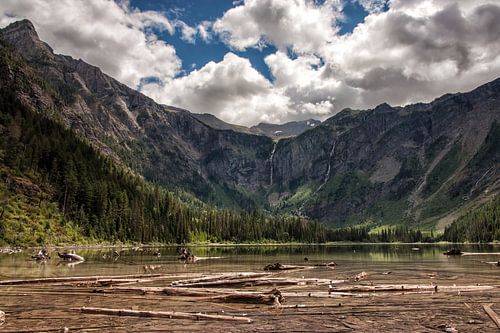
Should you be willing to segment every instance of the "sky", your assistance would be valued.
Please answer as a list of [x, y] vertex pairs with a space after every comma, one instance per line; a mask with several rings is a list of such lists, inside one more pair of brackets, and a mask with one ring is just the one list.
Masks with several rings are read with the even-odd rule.
[[55, 52], [72, 56], [99, 67], [107, 74], [161, 103], [184, 108], [197, 113], [211, 113], [227, 122], [249, 126], [262, 122], [281, 123], [312, 118], [323, 120], [346, 108], [365, 109], [386, 102], [392, 105], [404, 105], [417, 102], [427, 102], [446, 93], [467, 91], [500, 76], [500, 1], [494, 0], [131, 0], [1, 0], [0, 5], [0, 27], [24, 17], [32, 21], [41, 39], [51, 45]]

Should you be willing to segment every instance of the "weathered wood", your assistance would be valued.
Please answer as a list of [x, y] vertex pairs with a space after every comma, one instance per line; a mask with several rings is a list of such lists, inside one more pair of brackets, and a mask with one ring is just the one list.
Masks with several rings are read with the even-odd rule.
[[187, 283], [177, 286], [182, 287], [205, 287], [224, 286], [247, 285], [255, 286], [268, 285], [301, 285], [314, 284], [318, 285], [323, 284], [329, 284], [330, 280], [324, 279], [305, 279], [283, 278], [244, 278], [240, 279], [236, 279], [222, 280], [202, 282], [191, 283]]
[[5, 320], [5, 313], [2, 311], [0, 311], [0, 326], [4, 324]]
[[269, 273], [264, 273], [242, 272], [237, 273], [221, 274], [211, 276], [182, 280], [174, 281], [170, 284], [173, 286], [178, 286], [192, 284], [192, 283], [209, 282], [223, 280], [230, 280], [246, 278], [254, 278], [270, 276], [272, 275]]
[[250, 323], [254, 321], [250, 318], [224, 315], [217, 315], [197, 313], [192, 313], [172, 311], [152, 311], [120, 309], [90, 307], [89, 307], [83, 307], [78, 309], [81, 313], [88, 314], [108, 315], [115, 316], [125, 316], [142, 317], [155, 318], [178, 319], [205, 320], [228, 321], [232, 321], [244, 323]]
[[95, 293], [124, 294], [130, 293], [143, 295], [148, 294], [161, 294], [171, 296], [189, 296], [202, 297], [227, 294], [232, 292], [228, 291], [227, 292], [214, 290], [204, 289], [197, 289], [193, 290], [188, 288], [172, 287], [113, 287], [115, 288], [95, 289], [92, 291]]
[[486, 304], [482, 306], [484, 310], [497, 326], [500, 330], [500, 319], [496, 313], [492, 310], [491, 305], [492, 304]]
[[479, 286], [475, 285], [455, 286], [457, 285], [451, 286], [423, 285], [418, 285], [403, 284], [399, 285], [380, 285], [368, 286], [362, 285], [348, 286], [330, 287], [329, 290], [331, 292], [335, 292], [339, 291], [346, 292], [398, 292], [421, 291], [448, 292], [469, 291], [481, 291], [490, 290], [496, 288], [493, 286]]
[[0, 280], [0, 285], [19, 285], [30, 284], [53, 283], [65, 282], [82, 281], [88, 281], [104, 279], [124, 279], [128, 278], [132, 279], [137, 278], [142, 278], [159, 277], [163, 274], [141, 274], [139, 275], [129, 275], [107, 276], [90, 276], [68, 277], [42, 278], [34, 279], [28, 279], [6, 280]]
[[284, 298], [279, 290], [274, 289], [269, 292], [257, 294], [253, 293], [236, 292], [223, 295], [214, 296], [207, 299], [213, 302], [239, 303], [262, 304], [270, 305], [279, 306], [284, 302]]

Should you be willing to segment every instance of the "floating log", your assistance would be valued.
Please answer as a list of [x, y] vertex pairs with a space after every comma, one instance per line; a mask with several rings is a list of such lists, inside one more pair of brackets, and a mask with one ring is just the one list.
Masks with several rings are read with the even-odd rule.
[[484, 310], [497, 326], [500, 330], [500, 319], [496, 313], [492, 310], [491, 305], [492, 304], [486, 304], [482, 306]]
[[190, 283], [186, 283], [176, 286], [183, 287], [209, 287], [220, 286], [218, 287], [241, 285], [257, 286], [264, 285], [303, 285], [314, 284], [318, 285], [323, 284], [329, 284], [331, 280], [323, 279], [305, 279], [283, 278], [270, 278], [265, 277], [261, 278], [252, 278], [230, 279], [211, 281]]
[[461, 255], [464, 253], [457, 248], [453, 248], [447, 251], [443, 252], [444, 255]]
[[54, 283], [68, 282], [85, 281], [101, 280], [110, 279], [143, 278], [160, 277], [164, 275], [160, 274], [142, 274], [140, 275], [130, 275], [108, 276], [91, 276], [69, 277], [43, 278], [34, 279], [6, 280], [0, 280], [0, 285], [16, 285], [31, 284]]
[[490, 290], [496, 288], [493, 286], [479, 286], [475, 285], [455, 286], [447, 286], [427, 285], [414, 285], [404, 284], [402, 285], [380, 285], [370, 286], [358, 285], [354, 286], [332, 287], [329, 288], [330, 292], [334, 292], [338, 291], [343, 292], [405, 292], [416, 291], [453, 292], [464, 291], [462, 292], [471, 291], [483, 291]]
[[78, 255], [74, 253], [64, 253], [62, 254], [58, 252], [57, 253], [59, 257], [60, 258], [64, 260], [73, 261], [84, 261], [84, 259], [83, 257]]
[[178, 319], [205, 320], [228, 321], [232, 321], [244, 323], [251, 323], [254, 321], [249, 318], [243, 317], [224, 315], [217, 315], [197, 313], [191, 313], [172, 311], [146, 311], [122, 309], [103, 308], [91, 307], [83, 307], [78, 309], [81, 313], [88, 314], [108, 315], [115, 316], [125, 316], [142, 317], [155, 318]]
[[129, 293], [142, 294], [140, 295], [151, 294], [161, 294], [171, 296], [187, 296], [204, 297], [208, 297], [226, 294], [231, 292], [218, 291], [214, 290], [202, 289], [198, 289], [192, 290], [187, 288], [165, 287], [113, 287], [115, 288], [98, 289], [94, 289], [93, 292], [97, 293], [124, 294]]
[[281, 293], [278, 289], [274, 289], [269, 292], [257, 294], [253, 293], [246, 293], [236, 292], [215, 296], [207, 299], [211, 301], [231, 303], [243, 303], [260, 304], [264, 304], [276, 306], [281, 306], [284, 300], [284, 298]]
[[194, 283], [207, 282], [223, 280], [230, 280], [246, 278], [254, 278], [271, 276], [271, 273], [262, 273], [243, 272], [239, 273], [220, 274], [213, 276], [207, 276], [199, 278], [195, 278], [191, 279], [174, 281], [170, 284], [173, 286], [179, 286], [186, 285]]

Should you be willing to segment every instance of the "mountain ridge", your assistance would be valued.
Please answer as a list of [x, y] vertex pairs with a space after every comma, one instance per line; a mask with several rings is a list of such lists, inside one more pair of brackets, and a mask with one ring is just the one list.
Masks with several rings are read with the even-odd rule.
[[[22, 20], [2, 29], [2, 35], [26, 60], [37, 71], [50, 82], [51, 88], [64, 98], [64, 105], [51, 105], [50, 96], [21, 96], [26, 104], [46, 104], [67, 125], [95, 144], [101, 151], [150, 180], [170, 189], [178, 189], [192, 193], [202, 200], [219, 206], [248, 209], [262, 208], [278, 213], [305, 215], [336, 226], [369, 222], [381, 224], [399, 223], [429, 227], [447, 225], [440, 222], [449, 214], [460, 211], [470, 203], [498, 192], [498, 148], [482, 158], [481, 163], [472, 164], [499, 122], [499, 106], [500, 78], [466, 93], [446, 94], [429, 103], [419, 103], [402, 107], [393, 107], [385, 103], [369, 110], [343, 110], [311, 129], [293, 136], [278, 139], [235, 130], [233, 125], [211, 125], [186, 110], [162, 105], [111, 78], [94, 66], [67, 56], [55, 55], [49, 45], [40, 41], [31, 23]], [[465, 201], [466, 192], [472, 193]]]

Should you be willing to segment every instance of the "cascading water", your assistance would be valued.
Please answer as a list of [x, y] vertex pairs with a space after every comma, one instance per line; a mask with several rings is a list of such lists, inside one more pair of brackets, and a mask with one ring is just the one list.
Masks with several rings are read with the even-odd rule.
[[320, 191], [325, 184], [329, 181], [330, 177], [331, 169], [332, 157], [333, 157], [336, 145], [336, 141], [334, 141], [329, 155], [328, 164], [327, 170], [323, 181], [314, 193], [316, 193]]
[[269, 161], [270, 159], [270, 186], [274, 185], [273, 184], [273, 169], [274, 155], [279, 141], [276, 141], [274, 144], [273, 149], [270, 156]]

